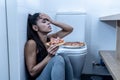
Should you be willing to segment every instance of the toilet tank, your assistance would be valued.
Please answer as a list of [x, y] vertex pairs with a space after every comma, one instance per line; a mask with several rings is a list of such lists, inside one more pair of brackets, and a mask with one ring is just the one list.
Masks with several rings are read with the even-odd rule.
[[[65, 41], [78, 41], [85, 42], [85, 25], [86, 13], [84, 12], [57, 12], [55, 16], [55, 20], [65, 23], [66, 23], [72, 26], [73, 28], [73, 32], [64, 38]], [[61, 29], [57, 27], [54, 27], [53, 31], [55, 32]]]

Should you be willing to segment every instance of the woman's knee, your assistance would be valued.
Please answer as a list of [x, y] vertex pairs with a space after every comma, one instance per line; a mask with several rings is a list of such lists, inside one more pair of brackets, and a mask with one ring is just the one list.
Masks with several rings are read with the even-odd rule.
[[65, 64], [64, 58], [62, 56], [58, 55], [56, 56], [55, 57], [55, 61], [58, 63]]

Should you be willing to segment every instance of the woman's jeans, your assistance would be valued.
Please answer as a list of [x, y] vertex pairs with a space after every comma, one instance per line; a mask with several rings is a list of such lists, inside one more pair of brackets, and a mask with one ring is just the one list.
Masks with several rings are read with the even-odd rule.
[[72, 68], [68, 57], [66, 55], [62, 54], [63, 55], [57, 55], [52, 58], [45, 67], [40, 75], [41, 76], [38, 76], [36, 80], [72, 80], [73, 74]]

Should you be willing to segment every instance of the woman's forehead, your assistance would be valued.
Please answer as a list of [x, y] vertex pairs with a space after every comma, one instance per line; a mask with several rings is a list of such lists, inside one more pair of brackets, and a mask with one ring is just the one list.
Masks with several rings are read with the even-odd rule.
[[37, 19], [37, 20], [41, 22], [42, 21], [45, 19], [43, 17], [42, 19], [39, 15]]
[[42, 20], [46, 20], [47, 18], [41, 16], [41, 14], [39, 14], [38, 19]]
[[40, 16], [40, 14], [37, 18], [38, 20], [42, 19]]

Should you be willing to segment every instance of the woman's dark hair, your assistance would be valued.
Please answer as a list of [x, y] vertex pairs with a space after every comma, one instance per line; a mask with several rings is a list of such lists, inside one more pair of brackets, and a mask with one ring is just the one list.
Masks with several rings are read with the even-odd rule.
[[[41, 56], [37, 56], [39, 57], [38, 61], [40, 61], [45, 57], [48, 53], [46, 49], [46, 48], [41, 40], [38, 35], [36, 31], [34, 31], [32, 27], [33, 25], [37, 25], [37, 22], [39, 18], [40, 20], [40, 15], [39, 17], [40, 13], [36, 13], [32, 15], [30, 14], [28, 14], [28, 18], [27, 27], [27, 41], [31, 39], [35, 41], [37, 45], [37, 50], [38, 48], [39, 52], [38, 54]], [[41, 53], [42, 55], [40, 55]], [[39, 60], [39, 59], [40, 59], [41, 60]]]

